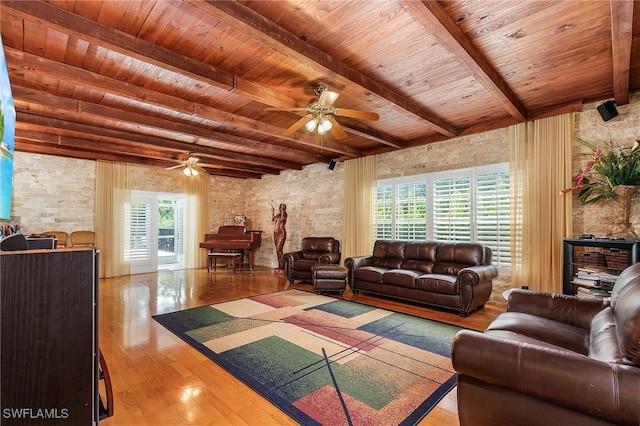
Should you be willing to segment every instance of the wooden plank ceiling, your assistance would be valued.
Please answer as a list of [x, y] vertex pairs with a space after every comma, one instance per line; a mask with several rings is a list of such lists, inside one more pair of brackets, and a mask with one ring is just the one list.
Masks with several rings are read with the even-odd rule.
[[[193, 154], [210, 174], [252, 179], [333, 159], [347, 159], [420, 145], [505, 126], [535, 118], [580, 110], [583, 103], [614, 98], [619, 106], [629, 103], [629, 94], [640, 90], [640, 1], [579, 1], [489, 0], [441, 1], [392, 0], [363, 2], [359, 0], [219, 1], [184, 0], [104, 1], [1, 1], [1, 30], [17, 114], [16, 145], [17, 151], [171, 167]], [[337, 140], [331, 132], [321, 137], [302, 128], [288, 136], [282, 133], [301, 118], [294, 112], [265, 110], [269, 107], [305, 107], [315, 96], [313, 88], [320, 84], [339, 94], [335, 107], [379, 113], [379, 121], [336, 117], [348, 137]]]

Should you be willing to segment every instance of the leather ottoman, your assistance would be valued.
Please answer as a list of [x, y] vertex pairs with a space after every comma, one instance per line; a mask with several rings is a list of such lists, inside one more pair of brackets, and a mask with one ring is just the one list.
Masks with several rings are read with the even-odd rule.
[[317, 264], [312, 266], [312, 283], [315, 291], [318, 295], [323, 292], [332, 291], [338, 292], [342, 295], [346, 286], [347, 270], [338, 265], [334, 264]]

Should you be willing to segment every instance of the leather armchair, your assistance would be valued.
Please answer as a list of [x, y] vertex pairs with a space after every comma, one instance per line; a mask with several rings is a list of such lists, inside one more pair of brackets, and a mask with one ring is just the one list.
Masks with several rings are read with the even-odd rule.
[[298, 280], [311, 282], [312, 278], [312, 266], [316, 264], [339, 264], [341, 259], [340, 242], [332, 237], [306, 237], [302, 239], [300, 250], [283, 254], [283, 265], [286, 276], [290, 283]]
[[613, 288], [610, 301], [522, 290], [514, 290], [510, 295], [506, 312], [498, 316], [483, 333], [465, 330], [456, 335], [452, 348], [453, 365], [458, 374], [458, 411], [461, 425], [493, 425], [497, 424], [542, 425], [560, 424], [567, 425], [637, 425], [640, 418], [639, 398], [640, 384], [640, 263], [636, 263], [622, 272]]

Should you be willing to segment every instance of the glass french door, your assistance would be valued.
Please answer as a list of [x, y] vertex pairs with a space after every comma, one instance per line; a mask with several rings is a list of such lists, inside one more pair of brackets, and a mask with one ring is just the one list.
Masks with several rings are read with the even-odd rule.
[[178, 268], [183, 260], [183, 196], [176, 194], [164, 194], [139, 191], [133, 191], [130, 204], [125, 207], [125, 234], [129, 242], [129, 247], [125, 251], [125, 260], [131, 261], [131, 274], [154, 272], [163, 269]]

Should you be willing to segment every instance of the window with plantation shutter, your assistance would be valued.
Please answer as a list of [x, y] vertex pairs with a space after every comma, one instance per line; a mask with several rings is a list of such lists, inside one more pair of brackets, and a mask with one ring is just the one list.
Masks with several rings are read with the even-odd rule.
[[426, 207], [427, 203], [426, 194], [426, 182], [410, 182], [397, 185], [395, 192], [395, 238], [405, 240], [413, 240], [426, 239]]
[[124, 254], [126, 260], [133, 261], [150, 259], [151, 255], [151, 205], [147, 203], [131, 203], [125, 207], [125, 226], [129, 231], [129, 237], [130, 243]]
[[510, 222], [510, 193], [508, 163], [378, 181], [376, 201], [376, 239], [383, 239], [461, 241], [474, 241], [479, 242], [491, 248], [493, 253], [492, 262], [504, 273], [508, 273], [511, 261]]
[[437, 240], [454, 241], [471, 241], [471, 229], [472, 223], [471, 214], [471, 180], [470, 176], [459, 176], [457, 177], [448, 177], [433, 180], [433, 239]]
[[509, 175], [508, 171], [495, 171], [486, 173], [479, 173], [476, 178], [476, 213], [477, 241], [490, 247], [493, 252], [493, 264], [499, 267], [510, 268], [511, 258], [510, 202], [510, 194]]
[[382, 185], [377, 187], [376, 216], [376, 235], [378, 239], [389, 239], [393, 238], [392, 234], [393, 202], [392, 193], [393, 189], [393, 185]]

